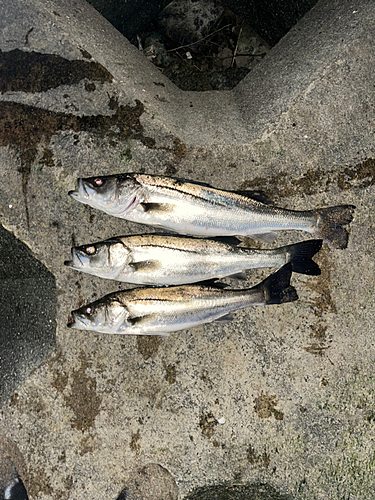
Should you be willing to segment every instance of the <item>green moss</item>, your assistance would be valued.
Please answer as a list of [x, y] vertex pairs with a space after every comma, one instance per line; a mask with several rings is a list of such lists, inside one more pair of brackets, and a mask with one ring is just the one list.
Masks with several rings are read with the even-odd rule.
[[124, 163], [128, 163], [132, 158], [131, 148], [127, 148], [121, 151], [120, 152], [120, 157], [123, 162], [124, 160]]

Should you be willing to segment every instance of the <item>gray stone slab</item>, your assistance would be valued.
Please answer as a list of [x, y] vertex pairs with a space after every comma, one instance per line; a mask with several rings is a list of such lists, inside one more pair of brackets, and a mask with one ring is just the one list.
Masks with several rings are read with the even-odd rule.
[[[372, 498], [373, 486], [374, 305], [374, 138], [373, 76], [374, 16], [373, 3], [365, 0], [353, 4], [320, 1], [232, 92], [185, 93], [177, 89], [86, 3], [82, 2], [1, 3], [0, 49], [53, 54], [70, 61], [89, 61], [107, 71], [105, 79], [92, 72], [43, 91], [10, 90], [0, 96], [0, 212], [3, 225], [29, 246], [34, 254], [55, 276], [57, 289], [57, 351], [34, 372], [0, 410], [0, 432], [16, 441], [29, 467], [29, 496], [35, 498], [116, 499], [132, 481], [134, 470], [157, 463], [176, 480], [180, 499], [209, 485], [242, 484], [247, 492], [259, 485], [276, 496], [298, 499]], [[81, 206], [67, 196], [78, 176], [133, 171], [173, 175], [209, 183], [224, 189], [262, 189], [281, 207], [302, 209], [346, 203], [357, 205], [347, 250], [340, 251], [324, 246], [316, 259], [322, 269], [321, 277], [292, 277], [300, 298], [296, 303], [239, 312], [232, 324], [208, 325], [162, 338], [135, 338], [83, 333], [65, 328], [69, 313], [83, 303], [123, 287], [116, 283], [78, 274], [62, 266], [73, 246], [121, 234], [150, 230]], [[300, 241], [307, 235], [296, 232], [279, 235], [279, 245]], [[249, 286], [260, 281], [267, 272], [249, 274]]]
[[26, 380], [32, 370], [38, 367], [44, 359], [55, 348], [56, 314], [56, 289], [54, 276], [38, 261], [31, 254], [30, 250], [22, 243], [0, 226], [0, 373], [0, 405], [10, 397], [19, 384]]

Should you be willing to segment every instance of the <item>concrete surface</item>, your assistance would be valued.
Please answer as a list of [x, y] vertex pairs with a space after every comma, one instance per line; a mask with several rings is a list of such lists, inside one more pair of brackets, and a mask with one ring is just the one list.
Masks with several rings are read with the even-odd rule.
[[[179, 91], [84, 1], [31, 1], [0, 4], [0, 48], [18, 60], [20, 49], [34, 59], [35, 53], [56, 55], [72, 64], [73, 80], [57, 85], [46, 77], [62, 60], [44, 58], [30, 75], [33, 83], [26, 92], [19, 78], [0, 98], [0, 211], [2, 224], [16, 235], [55, 276], [57, 289], [57, 349], [1, 407], [0, 434], [14, 440], [27, 463], [29, 496], [33, 499], [115, 499], [134, 484], [134, 476], [147, 465], [150, 477], [162, 468], [172, 477], [167, 490], [174, 496], [173, 481], [177, 484], [179, 497], [203, 498], [197, 489], [224, 483], [242, 492], [261, 491], [257, 497], [308, 499], [372, 499], [374, 488], [374, 216], [374, 36], [375, 14], [372, 2], [320, 1], [233, 91], [198, 94]], [[65, 328], [69, 312], [81, 304], [120, 288], [119, 284], [77, 274], [63, 266], [72, 246], [116, 235], [148, 230], [76, 204], [66, 195], [74, 186], [76, 177], [121, 171], [137, 171], [174, 175], [210, 183], [225, 189], [263, 189], [279, 206], [301, 209], [345, 203], [357, 205], [347, 250], [322, 249], [317, 259], [323, 271], [320, 277], [293, 276], [300, 300], [296, 303], [239, 312], [232, 324], [208, 325], [162, 338], [128, 338], [83, 333]], [[307, 236], [298, 232], [278, 237], [278, 245], [300, 240]], [[249, 274], [249, 285], [255, 284], [268, 274], [264, 271]], [[136, 498], [153, 499], [152, 487], [146, 488]]]
[[29, 249], [22, 243], [0, 226], [0, 346], [0, 405], [9, 398], [19, 384], [25, 380], [33, 369], [37, 368], [47, 355], [51, 353], [56, 347], [55, 335], [56, 331], [56, 291], [55, 278], [41, 263], [33, 257]]

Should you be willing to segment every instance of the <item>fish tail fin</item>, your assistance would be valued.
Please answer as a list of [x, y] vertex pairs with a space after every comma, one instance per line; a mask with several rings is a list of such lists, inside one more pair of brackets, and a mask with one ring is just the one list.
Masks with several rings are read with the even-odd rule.
[[299, 298], [294, 287], [290, 285], [290, 281], [292, 273], [292, 266], [290, 262], [265, 279], [263, 282], [258, 285], [263, 290], [266, 304], [278, 304], [295, 301]]
[[353, 218], [353, 212], [356, 207], [352, 205], [342, 205], [319, 209], [314, 211], [318, 217], [316, 229], [313, 232], [314, 236], [321, 238], [331, 246], [334, 248], [343, 249], [347, 247], [349, 234], [348, 231], [342, 226], [349, 224]]
[[291, 264], [293, 272], [299, 273], [307, 275], [314, 275], [316, 276], [321, 274], [321, 271], [318, 265], [311, 258], [320, 250], [322, 246], [323, 240], [309, 240], [301, 242], [294, 244], [283, 248], [289, 256], [289, 261]]

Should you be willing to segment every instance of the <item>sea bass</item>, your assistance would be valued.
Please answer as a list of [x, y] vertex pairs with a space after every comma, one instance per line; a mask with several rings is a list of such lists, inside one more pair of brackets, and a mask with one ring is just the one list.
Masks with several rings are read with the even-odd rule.
[[255, 287], [245, 290], [227, 290], [217, 286], [189, 285], [166, 288], [139, 288], [111, 293], [101, 299], [72, 312], [72, 319], [67, 326], [79, 330], [89, 330], [104, 333], [142, 335], [167, 335], [172, 332], [186, 329], [209, 322], [232, 319], [231, 312], [250, 306], [259, 305], [277, 304], [294, 301], [298, 299], [296, 291], [290, 284], [292, 270], [290, 262]]
[[228, 242], [209, 239], [196, 239], [187, 237], [151, 234], [117, 237], [101, 242], [71, 248], [72, 259], [64, 264], [73, 269], [104, 278], [136, 284], [157, 285], [177, 285], [198, 282], [228, 276], [237, 275], [250, 268], [271, 267], [279, 268], [290, 261], [294, 272], [312, 275], [320, 274], [319, 266], [311, 259], [322, 247], [322, 240], [311, 240], [270, 250], [263, 250], [239, 247]]
[[70, 196], [78, 201], [103, 211], [111, 215], [134, 222], [151, 225], [182, 234], [196, 236], [249, 236], [272, 241], [276, 236], [272, 231], [287, 230], [302, 230], [311, 233], [315, 238], [322, 239], [335, 248], [346, 248], [349, 235], [343, 226], [352, 222], [354, 206], [344, 205], [305, 211], [297, 211], [274, 207], [238, 193], [216, 189], [207, 185], [190, 182], [174, 178], [133, 173], [124, 174], [83, 178], [78, 178], [78, 190], [69, 192]]

